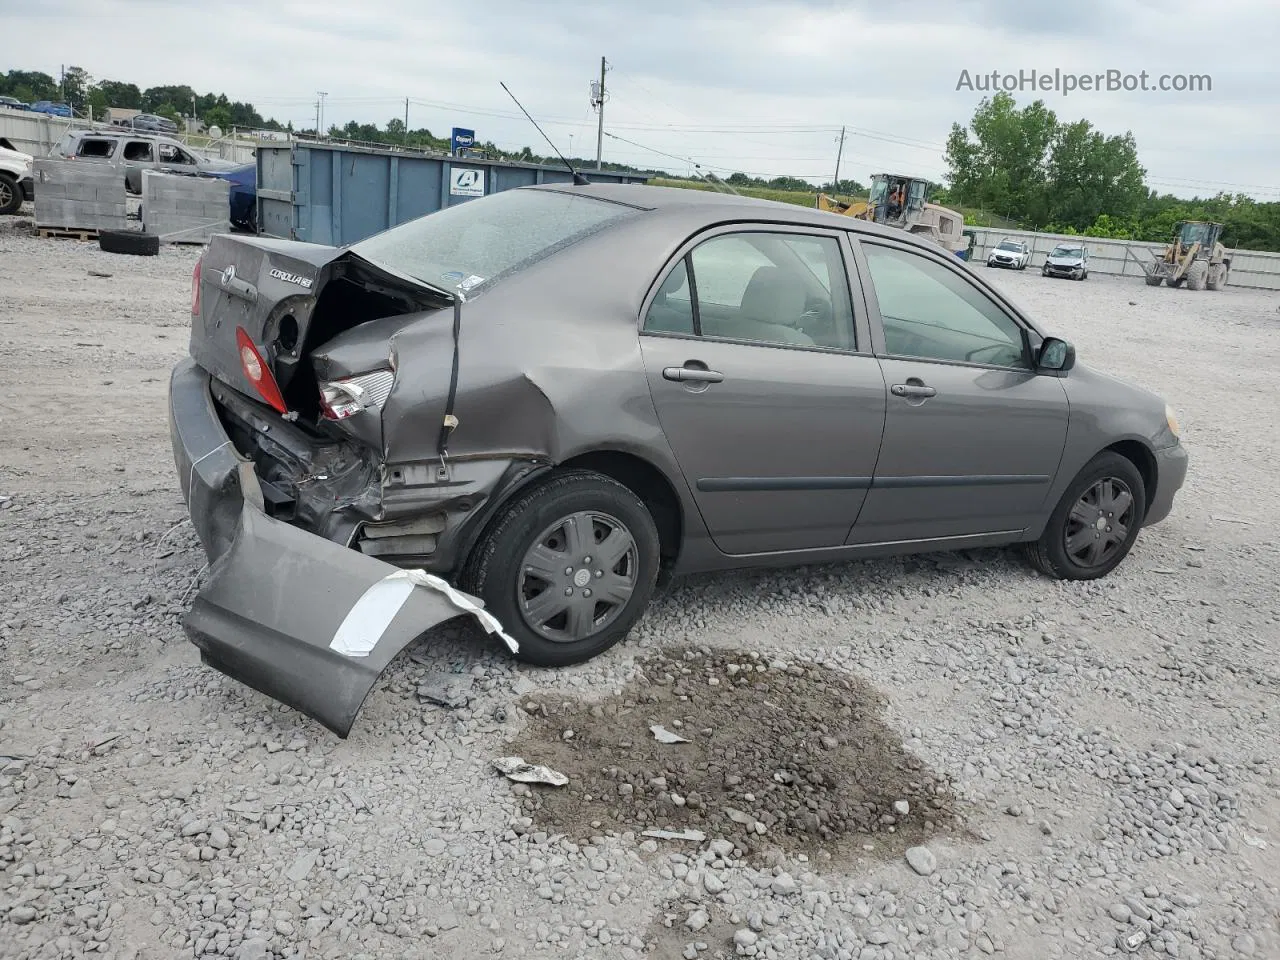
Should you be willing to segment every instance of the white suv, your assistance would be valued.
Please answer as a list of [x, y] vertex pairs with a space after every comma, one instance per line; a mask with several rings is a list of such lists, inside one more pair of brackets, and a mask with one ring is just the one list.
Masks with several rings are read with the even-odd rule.
[[992, 250], [987, 259], [987, 267], [997, 266], [1021, 270], [1026, 269], [1031, 259], [1031, 250], [1027, 243], [1006, 238]]
[[16, 150], [7, 139], [0, 137], [0, 215], [16, 214], [20, 209], [24, 200], [29, 201], [34, 198], [33, 156]]

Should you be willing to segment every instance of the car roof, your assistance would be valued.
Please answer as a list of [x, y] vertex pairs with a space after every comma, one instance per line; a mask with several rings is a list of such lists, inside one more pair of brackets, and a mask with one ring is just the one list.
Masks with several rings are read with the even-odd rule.
[[584, 195], [659, 213], [701, 216], [709, 223], [743, 219], [782, 222], [845, 230], [907, 242], [935, 251], [943, 250], [938, 245], [908, 233], [904, 230], [809, 207], [759, 198], [686, 188], [657, 186], [646, 184], [594, 183], [583, 186], [564, 183], [555, 183], [516, 188], [524, 190], [547, 190]]

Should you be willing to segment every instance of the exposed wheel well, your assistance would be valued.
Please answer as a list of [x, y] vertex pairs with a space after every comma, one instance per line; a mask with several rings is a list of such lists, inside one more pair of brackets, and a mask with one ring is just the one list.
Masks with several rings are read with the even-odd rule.
[[1142, 477], [1146, 493], [1146, 501], [1148, 506], [1154, 498], [1158, 482], [1158, 472], [1154, 454], [1141, 442], [1134, 440], [1124, 440], [1111, 445], [1106, 449], [1117, 453], [1129, 460], [1134, 464]]
[[631, 489], [648, 506], [658, 530], [664, 567], [674, 561], [679, 552], [683, 531], [683, 519], [679, 497], [665, 476], [649, 462], [632, 454], [615, 451], [593, 451], [572, 458], [558, 465], [563, 468], [576, 468], [592, 470], [608, 476]]

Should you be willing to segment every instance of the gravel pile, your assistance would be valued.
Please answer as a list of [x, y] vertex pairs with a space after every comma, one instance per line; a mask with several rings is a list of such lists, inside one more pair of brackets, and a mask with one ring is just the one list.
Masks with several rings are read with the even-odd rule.
[[594, 831], [691, 831], [700, 837], [712, 834], [751, 862], [761, 862], [766, 852], [804, 853], [827, 860], [851, 847], [898, 851], [953, 820], [948, 788], [901, 746], [900, 740], [880, 719], [884, 698], [856, 678], [809, 663], [765, 659], [758, 652], [700, 649], [660, 650], [636, 663], [639, 674], [618, 696], [602, 702], [528, 698], [521, 706], [534, 720], [508, 751], [568, 775], [567, 787], [530, 790], [526, 808], [543, 829], [577, 836]]
[[[0, 223], [0, 334], [8, 358], [0, 422], [0, 956], [9, 959], [509, 957], [757, 957], [808, 960], [1125, 957], [1222, 959], [1279, 957], [1280, 849], [1280, 500], [1274, 497], [1280, 403], [1270, 372], [1280, 365], [1280, 296], [1252, 290], [1175, 291], [1099, 276], [1072, 285], [1004, 271], [995, 280], [1077, 344], [1081, 361], [1163, 392], [1179, 411], [1192, 457], [1191, 478], [1168, 522], [1146, 531], [1117, 574], [1089, 585], [1039, 579], [1007, 552], [989, 551], [687, 579], [660, 597], [628, 642], [592, 663], [556, 672], [516, 666], [465, 621], [445, 627], [397, 659], [372, 692], [348, 741], [202, 666], [179, 626], [204, 559], [185, 520], [164, 419], [167, 372], [186, 349], [192, 247], [149, 258], [112, 257], [91, 244], [34, 239], [16, 217]], [[494, 759], [517, 752], [570, 774], [565, 788], [513, 784], [493, 768]], [[645, 829], [692, 830], [701, 840], [644, 836]], [[659, 744], [651, 724], [691, 741]]]

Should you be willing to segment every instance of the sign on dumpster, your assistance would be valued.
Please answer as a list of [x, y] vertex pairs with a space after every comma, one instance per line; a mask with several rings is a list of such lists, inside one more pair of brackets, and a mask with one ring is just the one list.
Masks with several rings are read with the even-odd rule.
[[450, 192], [451, 196], [476, 197], [483, 197], [485, 193], [485, 172], [483, 168], [460, 167], [450, 167]]

